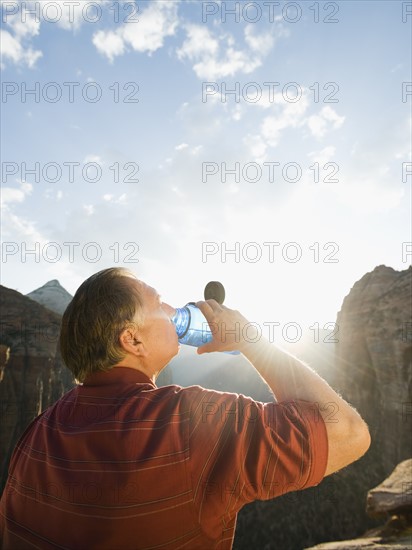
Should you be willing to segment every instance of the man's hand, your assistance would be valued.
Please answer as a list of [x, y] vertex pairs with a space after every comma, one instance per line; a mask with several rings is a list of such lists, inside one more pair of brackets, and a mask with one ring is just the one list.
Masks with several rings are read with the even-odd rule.
[[197, 349], [197, 353], [199, 354], [217, 351], [232, 351], [237, 350], [241, 351], [246, 347], [245, 334], [248, 339], [253, 339], [251, 334], [254, 328], [240, 312], [230, 309], [212, 299], [209, 300], [196, 302], [196, 305], [202, 312], [209, 324], [213, 336], [213, 340], [201, 346]]

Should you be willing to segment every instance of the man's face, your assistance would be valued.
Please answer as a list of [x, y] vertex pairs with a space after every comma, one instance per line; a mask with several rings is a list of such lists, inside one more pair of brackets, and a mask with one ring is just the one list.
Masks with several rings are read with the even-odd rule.
[[162, 368], [179, 352], [179, 345], [175, 327], [171, 320], [176, 310], [168, 304], [161, 301], [161, 297], [156, 290], [141, 281], [138, 281], [139, 287], [143, 302], [142, 323], [139, 332], [139, 336], [149, 354], [147, 359], [153, 367], [158, 366]]

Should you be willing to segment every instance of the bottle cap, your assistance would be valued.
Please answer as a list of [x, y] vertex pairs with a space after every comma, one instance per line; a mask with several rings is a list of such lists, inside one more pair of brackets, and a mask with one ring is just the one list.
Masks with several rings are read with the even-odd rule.
[[204, 290], [204, 296], [205, 300], [213, 299], [220, 304], [223, 304], [225, 297], [225, 290], [223, 284], [218, 281], [210, 281], [206, 286]]

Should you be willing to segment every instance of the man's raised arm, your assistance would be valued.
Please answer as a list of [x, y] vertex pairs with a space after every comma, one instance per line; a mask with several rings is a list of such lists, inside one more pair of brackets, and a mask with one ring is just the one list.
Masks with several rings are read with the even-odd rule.
[[315, 372], [301, 361], [262, 338], [258, 342], [250, 343], [242, 338], [242, 329], [248, 322], [238, 311], [230, 309], [212, 300], [197, 303], [211, 326], [213, 337], [212, 341], [198, 348], [198, 353], [221, 351], [240, 350], [267, 383], [279, 402], [298, 399], [316, 403], [325, 422], [328, 438], [328, 460], [325, 475], [329, 475], [360, 458], [370, 447], [370, 437], [368, 427], [358, 413], [343, 399]]

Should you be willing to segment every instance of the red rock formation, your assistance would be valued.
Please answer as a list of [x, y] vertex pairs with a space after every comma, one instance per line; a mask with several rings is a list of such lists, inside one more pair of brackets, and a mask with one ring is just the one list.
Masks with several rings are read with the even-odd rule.
[[333, 386], [340, 391], [345, 398], [358, 409], [370, 426], [372, 441], [370, 453], [374, 458], [374, 468], [380, 479], [384, 477], [401, 461], [412, 456], [412, 369], [411, 363], [412, 341], [412, 268], [399, 272], [385, 266], [378, 266], [372, 272], [365, 275], [355, 284], [346, 298], [338, 315], [337, 322], [339, 326], [339, 341], [336, 347], [336, 356]]
[[[7, 475], [8, 463], [13, 449], [19, 437], [27, 426], [33, 419], [61, 396], [71, 385], [71, 376], [56, 352], [61, 317], [30, 299], [13, 290], [0, 286], [0, 305], [2, 312], [2, 320], [0, 326], [0, 345], [3, 351], [2, 372], [0, 383], [0, 400], [2, 411], [0, 426], [0, 454], [1, 458], [0, 471], [1, 490], [3, 489]], [[7, 349], [9, 357], [7, 361]]]

